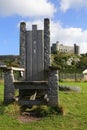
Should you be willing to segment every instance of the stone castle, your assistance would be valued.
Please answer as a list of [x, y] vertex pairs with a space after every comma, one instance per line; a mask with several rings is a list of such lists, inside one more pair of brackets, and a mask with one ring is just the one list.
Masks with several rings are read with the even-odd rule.
[[75, 54], [79, 55], [80, 53], [80, 47], [75, 44], [73, 45], [75, 46], [67, 46], [59, 43], [59, 41], [57, 41], [57, 42], [52, 44], [51, 51], [51, 53], [55, 53], [57, 51], [67, 53]]

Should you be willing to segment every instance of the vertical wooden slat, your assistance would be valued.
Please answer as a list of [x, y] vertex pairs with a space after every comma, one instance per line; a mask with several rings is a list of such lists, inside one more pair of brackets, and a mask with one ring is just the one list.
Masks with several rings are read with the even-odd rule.
[[31, 80], [37, 80], [38, 79], [37, 70], [37, 25], [32, 25], [32, 73], [33, 79]]
[[37, 62], [38, 66], [38, 80], [44, 80], [44, 32], [42, 30], [38, 30], [37, 35], [37, 42], [38, 40], [37, 45], [38, 46], [37, 49], [38, 54], [37, 57], [38, 55], [37, 60], [38, 64]]
[[26, 80], [31, 81], [32, 81], [32, 31], [27, 31], [26, 34]]

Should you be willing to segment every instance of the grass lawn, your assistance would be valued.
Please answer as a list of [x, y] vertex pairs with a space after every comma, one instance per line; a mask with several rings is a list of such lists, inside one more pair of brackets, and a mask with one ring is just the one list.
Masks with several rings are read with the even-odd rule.
[[81, 88], [81, 92], [80, 93], [74, 92], [67, 92], [69, 93], [63, 92], [59, 92], [59, 97], [60, 103], [64, 108], [66, 114], [65, 115], [65, 116], [58, 115], [54, 116], [46, 117], [40, 120], [41, 121], [33, 122], [28, 124], [22, 123], [18, 120], [17, 121], [18, 112], [17, 114], [15, 110], [18, 110], [17, 105], [13, 104], [15, 105], [4, 106], [2, 103], [3, 99], [3, 83], [0, 83], [0, 130], [87, 130], [87, 83], [85, 82], [63, 82], [59, 84], [74, 86], [79, 86]]

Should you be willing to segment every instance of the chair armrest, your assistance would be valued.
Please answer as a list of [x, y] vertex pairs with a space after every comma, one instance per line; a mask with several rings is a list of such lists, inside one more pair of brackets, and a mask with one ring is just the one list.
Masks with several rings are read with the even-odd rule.
[[19, 71], [20, 73], [20, 77], [23, 77], [24, 75], [24, 73], [25, 69], [23, 68], [13, 67], [1, 66], [0, 65], [0, 69], [2, 69], [4, 73], [4, 76], [7, 72], [9, 76], [9, 74], [12, 75], [13, 79], [15, 79], [14, 75], [14, 71]]
[[25, 69], [24, 68], [12, 67], [10, 68], [14, 71], [23, 71], [24, 73]]
[[23, 68], [13, 67], [1, 66], [0, 65], [0, 69], [2, 69], [4, 71], [8, 70], [19, 71], [23, 71], [24, 73], [25, 69]]

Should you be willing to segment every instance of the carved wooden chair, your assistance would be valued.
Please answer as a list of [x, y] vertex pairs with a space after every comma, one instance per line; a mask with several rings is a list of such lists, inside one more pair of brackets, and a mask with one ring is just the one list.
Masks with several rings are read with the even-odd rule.
[[[14, 90], [15, 92], [15, 89], [19, 90], [19, 96], [18, 101], [21, 106], [25, 106], [30, 107], [34, 105], [38, 105], [45, 104], [53, 106], [57, 106], [58, 104], [58, 74], [57, 67], [51, 67], [50, 58], [51, 54], [50, 49], [51, 51], [50, 44], [50, 22], [48, 18], [47, 18], [45, 19], [44, 20], [44, 30], [37, 30], [37, 25], [32, 25], [32, 30], [26, 30], [26, 23], [22, 22], [20, 25], [20, 64], [21, 68], [5, 68], [4, 70], [5, 74], [5, 78], [4, 97], [4, 102], [7, 103], [14, 101], [15, 97]], [[15, 70], [22, 71], [24, 75], [21, 81], [15, 81], [13, 77], [13, 71], [17, 71]]]

